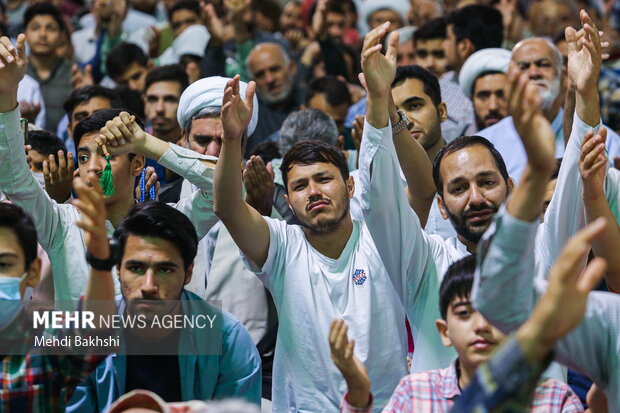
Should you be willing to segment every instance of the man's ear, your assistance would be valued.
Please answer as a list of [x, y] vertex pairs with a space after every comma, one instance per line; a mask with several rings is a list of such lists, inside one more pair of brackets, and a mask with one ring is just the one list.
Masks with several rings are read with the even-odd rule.
[[348, 193], [349, 199], [352, 199], [354, 195], [355, 189], [355, 184], [353, 176], [349, 176], [349, 177], [346, 182]]
[[441, 213], [443, 219], [445, 220], [449, 219], [443, 199], [442, 195], [438, 195], [437, 197], [437, 201], [438, 207]]
[[512, 178], [509, 177], [507, 183], [508, 191], [508, 195], [512, 194], [512, 193], [514, 190], [514, 183], [512, 179]]
[[440, 123], [442, 123], [447, 120], [448, 116], [448, 112], [447, 105], [444, 103], [446, 102], [441, 102], [438, 107], [439, 117]]
[[436, 326], [441, 338], [443, 345], [447, 347], [453, 346], [450, 338], [448, 334], [448, 330], [447, 321], [442, 319], [437, 319], [436, 322]]
[[457, 43], [457, 52], [463, 62], [472, 54], [476, 51], [476, 50], [473, 43], [470, 39], [465, 38]]
[[188, 268], [186, 271], [185, 276], [184, 285], [188, 285], [191, 280], [193, 271], [194, 264], [192, 263]]
[[135, 176], [139, 176], [142, 172], [142, 171], [145, 166], [145, 160], [144, 156], [139, 155], [135, 155], [131, 162], [132, 175]]
[[290, 202], [288, 194], [287, 195], [285, 192], [284, 197], [290, 210], [292, 211], [293, 215], [296, 215], [294, 210]]
[[24, 286], [28, 286], [34, 288], [39, 284], [41, 275], [41, 259], [38, 257], [33, 260], [30, 266], [28, 271], [28, 275], [26, 276]]
[[[72, 122], [69, 122], [67, 125], [67, 133], [69, 137], [73, 140], [73, 127]], [[77, 148], [76, 149], [77, 151]]]
[[187, 143], [187, 138], [185, 129], [183, 128], [181, 131], [181, 136], [177, 143], [180, 146], [185, 148]]

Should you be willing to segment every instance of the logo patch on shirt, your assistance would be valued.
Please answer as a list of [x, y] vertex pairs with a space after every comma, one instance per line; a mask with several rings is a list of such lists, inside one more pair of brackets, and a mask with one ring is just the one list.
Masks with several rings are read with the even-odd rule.
[[355, 285], [363, 285], [366, 280], [367, 280], [367, 276], [364, 270], [362, 269], [356, 269], [354, 272], [353, 276], [353, 280]]

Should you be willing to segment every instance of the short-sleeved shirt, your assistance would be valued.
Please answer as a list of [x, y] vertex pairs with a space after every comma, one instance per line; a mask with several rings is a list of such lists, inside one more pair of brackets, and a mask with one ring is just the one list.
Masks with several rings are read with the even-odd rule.
[[385, 405], [401, 377], [407, 374], [407, 343], [404, 308], [383, 265], [370, 234], [363, 221], [353, 221], [353, 230], [347, 243], [338, 259], [328, 258], [313, 248], [307, 240], [301, 227], [265, 217], [270, 230], [270, 243], [267, 261], [261, 269], [244, 259], [248, 268], [257, 273], [272, 294], [278, 312], [279, 326], [273, 373], [273, 412], [297, 411], [302, 412], [337, 411], [342, 396], [346, 391], [346, 382], [331, 360], [328, 338], [330, 325], [334, 319], [343, 318], [349, 326], [349, 338], [355, 339], [355, 354], [367, 367], [378, 410]]

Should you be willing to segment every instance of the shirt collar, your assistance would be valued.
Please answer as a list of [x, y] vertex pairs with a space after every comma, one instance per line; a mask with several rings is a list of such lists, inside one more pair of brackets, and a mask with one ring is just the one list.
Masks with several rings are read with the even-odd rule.
[[458, 358], [447, 368], [441, 370], [440, 387], [439, 391], [441, 395], [444, 399], [452, 399], [462, 394], [458, 386], [458, 379], [456, 371], [456, 363], [458, 363]]

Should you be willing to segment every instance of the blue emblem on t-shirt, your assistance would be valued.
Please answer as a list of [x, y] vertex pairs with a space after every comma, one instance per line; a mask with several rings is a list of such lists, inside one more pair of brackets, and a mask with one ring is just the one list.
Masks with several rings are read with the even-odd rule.
[[353, 280], [355, 285], [363, 285], [367, 278], [367, 276], [364, 270], [362, 269], [356, 269], [354, 272], [353, 276]]

